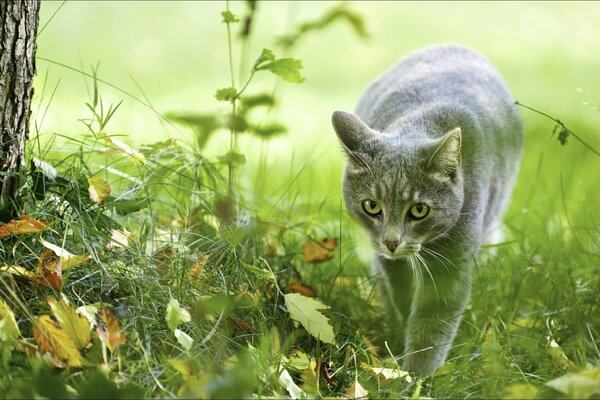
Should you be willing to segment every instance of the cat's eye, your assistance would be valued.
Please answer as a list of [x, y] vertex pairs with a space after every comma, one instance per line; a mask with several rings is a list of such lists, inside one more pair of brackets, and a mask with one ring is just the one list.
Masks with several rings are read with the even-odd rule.
[[378, 202], [377, 202], [373, 200], [366, 200], [362, 202], [363, 211], [364, 210], [368, 215], [372, 216], [376, 216], [380, 215], [382, 210], [381, 207]]
[[428, 214], [430, 209], [428, 205], [423, 203], [416, 203], [410, 208], [409, 212], [411, 217], [415, 219], [421, 219], [425, 218]]

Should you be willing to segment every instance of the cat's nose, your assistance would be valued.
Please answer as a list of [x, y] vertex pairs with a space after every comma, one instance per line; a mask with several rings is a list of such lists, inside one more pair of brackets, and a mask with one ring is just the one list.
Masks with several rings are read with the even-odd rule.
[[393, 253], [398, 246], [399, 244], [399, 242], [395, 241], [384, 241], [384, 243], [389, 250]]

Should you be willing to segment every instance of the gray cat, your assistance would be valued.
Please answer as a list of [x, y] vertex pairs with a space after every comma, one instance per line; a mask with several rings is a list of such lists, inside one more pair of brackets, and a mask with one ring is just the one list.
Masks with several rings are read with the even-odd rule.
[[512, 97], [494, 67], [478, 53], [456, 44], [426, 48], [408, 55], [370, 86], [360, 100], [356, 114], [339, 111], [332, 113], [333, 126], [348, 157], [343, 186], [343, 192], [347, 210], [368, 230], [376, 253], [373, 269], [380, 282], [384, 304], [390, 315], [390, 343], [394, 352], [404, 352], [403, 368], [420, 375], [427, 375], [444, 363], [469, 297], [472, 278], [473, 260], [479, 248], [497, 229], [501, 215], [507, 205], [517, 174], [522, 151], [522, 123]]

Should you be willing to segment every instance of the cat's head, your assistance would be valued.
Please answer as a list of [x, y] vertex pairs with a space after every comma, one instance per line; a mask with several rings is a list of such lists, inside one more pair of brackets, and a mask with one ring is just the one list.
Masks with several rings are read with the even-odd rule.
[[446, 132], [438, 139], [429, 139], [428, 132], [419, 132], [426, 127], [407, 127], [398, 135], [378, 132], [370, 128], [356, 115], [336, 110], [332, 117], [333, 126], [348, 157], [343, 186], [344, 197], [348, 212], [359, 220], [370, 234], [374, 248], [379, 254], [391, 259], [413, 256], [421, 250], [422, 246], [444, 236], [459, 219], [463, 203], [463, 184], [461, 162], [461, 130], [457, 127]]

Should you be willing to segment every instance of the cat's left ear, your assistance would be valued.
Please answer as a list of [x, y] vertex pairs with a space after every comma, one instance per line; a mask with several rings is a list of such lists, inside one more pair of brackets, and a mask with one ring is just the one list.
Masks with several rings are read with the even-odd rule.
[[374, 131], [369, 128], [357, 115], [342, 111], [335, 111], [332, 116], [332, 124], [337, 135], [345, 149], [349, 154], [361, 150], [364, 144], [374, 135]]
[[427, 164], [437, 172], [445, 176], [452, 178], [454, 177], [461, 162], [461, 129], [458, 127], [449, 132], [434, 143], [432, 147], [434, 150]]

